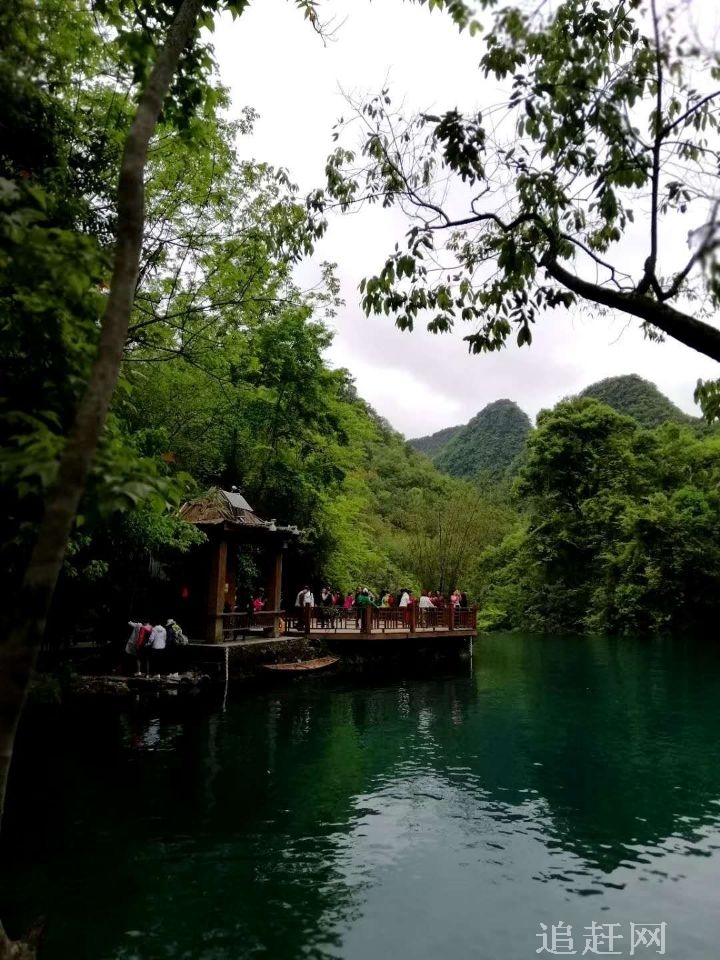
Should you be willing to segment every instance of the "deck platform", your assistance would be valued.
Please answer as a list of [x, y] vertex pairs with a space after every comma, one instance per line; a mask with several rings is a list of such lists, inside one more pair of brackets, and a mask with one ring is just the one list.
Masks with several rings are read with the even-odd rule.
[[393, 641], [419, 639], [428, 640], [452, 637], [474, 638], [476, 634], [477, 607], [420, 609], [415, 607], [403, 609], [366, 606], [347, 610], [330, 607], [307, 607], [290, 614], [280, 610], [264, 611], [255, 614], [235, 613], [222, 615], [222, 642], [250, 642], [265, 637], [304, 637], [309, 640], [326, 641]]
[[476, 636], [476, 630], [439, 628], [433, 629], [418, 629], [412, 630], [399, 628], [400, 629], [372, 630], [368, 632], [360, 630], [345, 629], [333, 630], [312, 630], [307, 634], [294, 634], [298, 636], [305, 635], [311, 640], [338, 641], [359, 641], [376, 642], [408, 640], [406, 641], [420, 640], [424, 641], [436, 639], [439, 641], [450, 638], [470, 638]]

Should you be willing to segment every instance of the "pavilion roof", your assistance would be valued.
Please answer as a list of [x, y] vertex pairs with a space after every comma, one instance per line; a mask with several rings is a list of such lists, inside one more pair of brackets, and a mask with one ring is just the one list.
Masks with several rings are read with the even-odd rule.
[[262, 520], [254, 511], [246, 499], [236, 490], [226, 491], [217, 487], [213, 487], [201, 496], [185, 503], [181, 507], [179, 513], [181, 519], [199, 526], [214, 525], [222, 525], [227, 527], [265, 529], [270, 533], [279, 531], [296, 535], [300, 532], [295, 526], [278, 526], [274, 520]]

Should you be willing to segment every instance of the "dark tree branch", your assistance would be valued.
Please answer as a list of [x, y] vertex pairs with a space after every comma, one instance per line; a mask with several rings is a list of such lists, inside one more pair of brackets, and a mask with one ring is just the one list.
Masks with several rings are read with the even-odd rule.
[[[566, 240], [579, 248], [598, 265], [609, 272], [613, 283], [620, 287], [616, 275], [619, 271], [610, 263], [604, 260], [600, 257], [590, 248], [578, 238], [567, 234], [562, 234], [562, 238]], [[629, 275], [625, 274], [621, 274], [629, 279]]]
[[548, 253], [543, 257], [541, 264], [552, 278], [572, 292], [583, 298], [635, 317], [661, 330], [680, 342], [720, 362], [720, 330], [672, 307], [634, 292], [627, 293], [607, 288], [581, 279], [560, 265], [552, 254]]
[[716, 91], [706, 96], [697, 102], [684, 113], [674, 120], [672, 123], [666, 124], [661, 133], [664, 138], [677, 127], [681, 125], [706, 104], [720, 96], [720, 89]]
[[699, 248], [690, 258], [685, 266], [675, 277], [670, 287], [658, 299], [666, 301], [676, 296], [685, 280], [695, 265], [703, 260], [707, 255], [720, 246], [720, 240], [715, 237], [710, 227], [714, 227], [717, 221], [718, 208], [720, 207], [720, 201], [716, 201], [713, 206], [713, 212], [708, 224], [708, 228], [706, 238]]

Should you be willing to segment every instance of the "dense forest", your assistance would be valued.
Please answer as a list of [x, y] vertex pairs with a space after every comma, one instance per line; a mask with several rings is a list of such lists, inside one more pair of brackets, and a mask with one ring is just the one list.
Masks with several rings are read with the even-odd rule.
[[524, 448], [527, 437], [532, 428], [530, 419], [513, 400], [501, 399], [488, 404], [466, 424], [443, 429], [431, 435], [408, 440], [411, 446], [429, 457], [437, 468], [451, 476], [468, 479], [496, 479], [508, 473]]
[[580, 397], [592, 397], [606, 404], [619, 413], [634, 417], [643, 427], [652, 428], [667, 422], [673, 422], [689, 424], [703, 422], [686, 414], [661, 393], [655, 385], [634, 374], [608, 378], [591, 385], [579, 393]]
[[701, 436], [686, 426], [670, 422], [650, 430], [591, 397], [564, 401], [540, 416], [512, 490], [521, 519], [516, 529], [497, 548], [490, 548], [480, 559], [476, 589], [481, 596], [485, 625], [508, 625], [548, 631], [587, 630], [634, 633], [704, 630], [715, 622], [720, 604], [718, 600], [720, 512], [720, 438], [715, 434]]
[[[323, 356], [332, 339], [328, 323], [341, 307], [331, 266], [325, 268], [323, 285], [307, 294], [295, 285], [292, 266], [310, 251], [323, 226], [308, 211], [285, 171], [238, 158], [237, 139], [251, 134], [255, 117], [248, 107], [237, 122], [227, 119], [227, 91], [212, 81], [190, 117], [165, 116], [151, 144], [146, 173], [146, 219], [140, 270], [119, 385], [67, 553], [49, 627], [58, 637], [128, 619], [130, 603], [202, 538], [197, 529], [176, 518], [181, 501], [212, 485], [239, 486], [259, 515], [302, 527], [301, 573], [348, 590], [365, 581], [376, 589], [404, 584], [450, 591], [465, 577], [471, 557], [502, 538], [515, 521], [511, 508], [435, 470], [357, 396], [347, 371], [329, 369]], [[3, 139], [0, 205], [2, 312], [0, 362], [6, 374], [0, 404], [3, 455], [0, 479], [5, 507], [2, 522], [2, 561], [11, 591], [20, 583], [67, 432], [86, 380], [98, 336], [98, 315], [109, 284], [109, 244], [115, 217], [114, 179], [124, 132], [132, 111], [133, 68], [117, 45], [104, 43], [102, 23], [83, 6], [45, 1], [3, 15], [3, 26], [14, 36], [13, 58], [0, 77], [5, 101], [18, 105]], [[80, 65], [84, 71], [71, 85], [59, 81]], [[49, 79], [41, 87], [24, 79], [41, 73]], [[248, 562], [248, 588], [253, 588], [254, 567]]]
[[[520, 452], [513, 419], [506, 439], [502, 421], [485, 416], [499, 405], [491, 403], [465, 427], [456, 427], [449, 441], [434, 450], [434, 465], [451, 472], [458, 467], [452, 451], [464, 449], [467, 462], [481, 463], [482, 453], [471, 444], [495, 452], [507, 442], [506, 468], [500, 488], [486, 472], [487, 461], [473, 472], [479, 490], [501, 489], [514, 512], [514, 525], [500, 544], [487, 546], [468, 572], [468, 586], [480, 607], [480, 625], [486, 628], [521, 628], [552, 632], [605, 631], [625, 633], [659, 633], [707, 629], [720, 612], [717, 589], [720, 577], [718, 481], [720, 477], [720, 437], [714, 428], [682, 412], [652, 384], [634, 374], [604, 380], [540, 413], [535, 430], [528, 430]], [[477, 424], [492, 426], [484, 436]], [[422, 447], [426, 438], [410, 443]]]
[[[50, 631], [60, 637], [127, 617], [139, 582], [147, 589], [203, 537], [176, 516], [181, 501], [213, 485], [239, 487], [259, 514], [303, 529], [300, 559], [304, 575], [347, 590], [366, 583], [373, 588], [464, 589], [480, 603], [482, 625], [545, 629], [662, 630], [703, 625], [717, 613], [719, 439], [701, 433], [651, 385], [633, 376], [606, 381], [540, 415], [536, 429], [512, 400], [497, 400], [466, 424], [408, 444], [357, 395], [348, 371], [331, 369], [325, 361], [332, 318], [342, 308], [332, 267], [326, 265], [323, 285], [308, 293], [296, 285], [293, 268], [324, 230], [324, 223], [301, 198], [286, 171], [238, 157], [238, 139], [253, 133], [253, 109], [230, 121], [226, 90], [214, 79], [201, 88], [189, 116], [167, 108], [151, 144], [146, 173], [146, 219], [140, 272], [118, 388], [64, 563]], [[115, 209], [115, 173], [132, 106], [134, 69], [118, 45], [104, 42], [103, 24], [82, 6], [43, 0], [4, 11], [1, 26], [12, 39], [12, 58], [2, 62], [0, 89], [8, 111], [0, 157], [0, 280], [3, 290], [0, 356], [4, 377], [0, 408], [3, 568], [11, 592], [19, 584], [98, 338], [98, 314], [106, 295]], [[249, 589], [256, 571], [247, 563]], [[26, 79], [43, 74], [43, 86]]]
[[430, 435], [408, 440], [412, 447], [432, 458], [444, 449], [448, 442], [465, 428], [462, 424], [457, 426], [444, 428]]
[[434, 458], [435, 465], [452, 476], [469, 479], [481, 474], [491, 477], [500, 476], [508, 469], [523, 449], [532, 425], [527, 415], [512, 400], [502, 399], [489, 404], [481, 411], [438, 452]]

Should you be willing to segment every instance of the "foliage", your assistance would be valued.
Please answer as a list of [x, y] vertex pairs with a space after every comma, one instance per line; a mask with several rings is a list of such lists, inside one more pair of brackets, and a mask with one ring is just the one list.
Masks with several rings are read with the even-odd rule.
[[495, 482], [507, 471], [524, 449], [525, 441], [532, 427], [529, 418], [512, 400], [499, 400], [487, 405], [465, 425], [446, 428], [429, 436], [410, 440], [412, 446], [430, 457], [438, 468], [452, 476], [463, 479], [474, 479], [484, 484]]
[[[484, 485], [493, 481], [511, 465], [516, 468], [530, 430], [530, 421], [514, 403], [506, 400], [488, 405], [466, 425], [446, 428], [430, 436], [409, 441], [414, 448], [428, 455], [439, 468], [455, 476], [472, 478]], [[700, 427], [700, 421], [686, 414], [661, 393], [655, 385], [635, 374], [606, 378], [583, 389], [578, 396], [595, 398], [620, 413], [634, 418], [644, 427], [652, 428], [667, 422], [677, 422]]]
[[[525, 626], [525, 585], [528, 579], [529, 569], [525, 566], [522, 552], [527, 532], [525, 524], [517, 523], [512, 531], [499, 543], [484, 550], [478, 555], [469, 579], [469, 589], [478, 600], [478, 630], [498, 630]], [[541, 628], [547, 629], [547, 623], [542, 623]]]
[[[218, 397], [235, 405], [235, 421], [261, 434], [270, 415], [276, 424], [264, 446], [253, 446], [252, 485], [262, 503], [305, 488], [303, 507], [307, 515], [317, 477], [301, 482], [300, 465], [327, 480], [337, 472], [327, 451], [307, 454], [315, 439], [298, 431], [290, 466], [276, 453], [279, 442], [301, 422], [315, 421], [325, 379], [337, 393], [344, 376], [324, 370], [319, 353], [329, 341], [322, 325], [309, 321], [315, 308], [330, 311], [337, 298], [330, 269], [324, 291], [302, 300], [289, 282], [291, 264], [310, 249], [324, 224], [308, 218], [285, 172], [237, 159], [234, 139], [252, 128], [252, 110], [232, 124], [221, 115], [228, 102], [226, 92], [211, 82], [212, 57], [205, 40], [187, 49], [165, 115], [152, 140], [146, 174], [147, 215], [135, 309], [114, 411], [101, 440], [64, 577], [113, 575], [107, 564], [90, 556], [93, 549], [103, 552], [108, 524], [133, 552], [133, 523], [117, 525], [115, 514], [126, 511], [143, 518], [145, 552], [184, 548], [196, 531], [179, 532], [171, 513], [197, 480], [233, 473], [233, 456], [242, 462], [247, 450], [228, 433], [221, 457], [185, 462], [174, 456], [166, 422], [142, 417], [145, 393], [172, 406], [181, 383], [187, 391], [186, 415], [194, 423], [218, 408]], [[136, 93], [175, 14], [175, 4], [101, 3], [92, 11], [82, 2], [12, 0], [0, 14], [4, 52], [0, 60], [0, 89], [10, 108], [3, 116], [3, 141], [0, 153], [0, 358], [7, 373], [0, 396], [0, 437], [4, 452], [0, 477], [6, 508], [3, 518], [3, 559], [12, 584], [20, 580], [95, 353], [109, 279], [109, 244], [114, 240], [117, 172]], [[190, 401], [205, 387], [206, 408], [193, 411]], [[318, 26], [312, 0], [297, 3]], [[83, 544], [82, 564], [73, 563], [78, 542]], [[166, 362], [181, 358], [170, 372]], [[302, 382], [302, 398], [292, 392]]]
[[404, 584], [419, 588], [420, 582], [408, 559], [408, 540], [416, 506], [440, 495], [445, 486], [443, 478], [426, 459], [418, 454], [361, 400], [355, 399], [353, 405], [358, 419], [353, 442], [353, 461], [330, 508], [329, 520], [338, 516], [343, 519], [326, 530], [327, 578], [347, 590], [366, 584], [376, 592], [386, 589], [395, 589]]
[[509, 506], [482, 495], [472, 484], [458, 484], [451, 485], [444, 496], [413, 505], [410, 512], [409, 551], [407, 563], [415, 574], [415, 578], [423, 588], [437, 590], [444, 596], [462, 585], [466, 587], [469, 574], [477, 556], [484, 550], [500, 542], [514, 523], [515, 513]]
[[[0, 481], [5, 507], [2, 523], [2, 559], [11, 589], [20, 581], [43, 509], [44, 498], [56, 475], [58, 460], [88, 375], [97, 342], [98, 318], [103, 306], [108, 260], [103, 246], [109, 224], [105, 137], [91, 142], [92, 125], [74, 87], [63, 80], [79, 60], [90, 70], [101, 69], [102, 46], [89, 11], [80, 4], [65, 5], [49, 0], [40, 7], [15, 0], [0, 13], [7, 56], [0, 57], [0, 80], [8, 110], [0, 165], [0, 359], [4, 372], [0, 401], [0, 439], [3, 449]], [[100, 447], [82, 512], [85, 517], [108, 514], [146, 497], [162, 511], [186, 489], [185, 481], [171, 485], [156, 464], [143, 461], [111, 422]], [[102, 112], [106, 134], [113, 128], [112, 113]]]
[[[237, 123], [226, 120], [227, 93], [203, 80], [193, 111], [183, 113], [180, 90], [152, 140], [147, 168], [147, 212], [140, 271], [120, 387], [63, 570], [56, 605], [57, 628], [69, 633], [79, 612], [91, 607], [124, 617], [136, 594], [139, 571], [157, 571], [197, 541], [197, 531], [175, 520], [171, 509], [192, 486], [239, 485], [260, 515], [300, 525], [304, 531], [306, 572], [349, 589], [361, 581], [384, 587], [422, 583], [409, 543], [422, 526], [412, 512], [452, 500], [455, 490], [357, 397], [345, 371], [330, 371], [322, 358], [331, 338], [325, 323], [340, 306], [331, 265], [326, 267], [323, 286], [306, 295], [292, 283], [292, 267], [324, 229], [323, 219], [307, 215], [286, 172], [237, 158], [236, 139], [252, 131], [254, 112], [246, 109]], [[7, 381], [5, 457], [0, 478], [10, 508], [5, 520], [11, 569], [19, 573], [92, 357], [108, 271], [102, 240], [113, 229], [112, 179], [132, 105], [127, 95], [142, 72], [138, 61], [149, 52], [137, 49], [118, 62], [131, 40], [130, 26], [120, 27], [116, 44], [98, 45], [93, 22], [79, 8], [66, 58], [78, 58], [77, 46], [87, 47], [86, 76], [72, 88], [46, 93], [47, 101], [65, 118], [56, 158], [70, 216], [62, 233], [49, 218], [47, 168], [37, 174], [43, 185], [11, 183], [5, 195], [8, 286], [12, 264], [15, 297], [0, 341], [13, 376]], [[89, 167], [70, 192], [66, 173], [75, 154]], [[101, 149], [91, 154], [84, 141], [102, 128]], [[17, 214], [33, 203], [39, 214]], [[47, 289], [37, 287], [36, 277], [47, 277]], [[23, 405], [29, 394], [39, 406]]]
[[497, 478], [507, 471], [523, 450], [532, 426], [528, 417], [513, 401], [502, 399], [489, 404], [452, 437], [434, 459], [436, 466], [455, 477], [471, 479], [481, 474], [487, 480], [493, 477]]
[[[253, 129], [252, 109], [233, 122], [226, 118], [227, 93], [211, 81], [211, 52], [203, 40], [180, 72], [173, 96], [150, 147], [147, 171], [147, 218], [138, 283], [120, 384], [64, 567], [57, 603], [65, 612], [94, 604], [115, 614], [131, 601], [138, 583], [196, 544], [198, 531], [178, 522], [172, 510], [188, 491], [213, 484], [240, 486], [260, 515], [303, 526], [305, 573], [347, 590], [365, 582], [376, 590], [408, 584], [416, 590], [464, 588], [482, 597], [484, 624], [655, 630], [709, 616], [716, 563], [714, 532], [717, 441], [668, 427], [652, 434], [591, 399], [568, 402], [540, 418], [515, 485], [522, 520], [498, 480], [529, 435], [528, 419], [509, 400], [492, 404], [449, 440], [437, 460], [476, 486], [440, 473], [357, 397], [347, 372], [329, 369], [323, 356], [332, 339], [326, 322], [341, 307], [333, 267], [326, 264], [322, 285], [310, 294], [296, 288], [291, 269], [325, 230], [321, 204], [303, 206], [286, 171], [239, 159], [235, 140]], [[0, 400], [4, 560], [12, 578], [21, 569], [93, 356], [108, 277], [108, 242], [114, 231], [114, 177], [135, 91], [173, 6], [162, 3], [138, 34], [145, 6], [100, 4], [100, 27], [81, 4], [71, 5], [66, 23], [55, 0], [33, 6], [16, 0], [4, 22], [15, 45], [0, 66], [0, 82], [32, 119], [30, 138], [3, 141], [0, 201], [0, 359], [8, 372]], [[435, 137], [447, 145], [461, 128], [446, 124]], [[417, 281], [406, 260], [391, 280]], [[468, 24], [463, 4], [450, 4], [459, 25]], [[40, 15], [59, 26], [53, 35], [39, 28]], [[490, 324], [498, 322], [491, 299], [482, 305]], [[60, 82], [80, 62], [84, 66], [70, 85]], [[47, 71], [42, 84], [23, 81], [38, 74], [38, 63]]]
[[[624, 0], [604, 5], [592, 0], [565, 0], [555, 5], [498, 8], [484, 37], [479, 66], [487, 79], [509, 85], [507, 102], [465, 116], [455, 110], [406, 118], [394, 110], [388, 90], [353, 110], [362, 131], [360, 155], [343, 141], [327, 161], [328, 191], [310, 196], [309, 207], [322, 210], [329, 201], [346, 209], [363, 201], [401, 206], [412, 222], [404, 245], [398, 244], [378, 274], [360, 283], [365, 312], [390, 315], [403, 330], [422, 320], [434, 332], [449, 330], [458, 319], [477, 325], [465, 338], [473, 352], [498, 350], [513, 336], [520, 346], [531, 343], [534, 323], [545, 310], [585, 302], [620, 311], [638, 319], [652, 338], [665, 334], [720, 360], [720, 332], [706, 320], [720, 305], [720, 264], [718, 260], [717, 107], [720, 54], [684, 37], [682, 18], [660, 17], [654, 1]], [[634, 257], [624, 241], [639, 208], [649, 209], [641, 257]], [[690, 236], [690, 251], [677, 262], [671, 237], [679, 231]], [[338, 139], [349, 124], [339, 122]]]
[[525, 521], [499, 547], [482, 555], [477, 572], [484, 582], [481, 592], [488, 618], [547, 631], [589, 629], [622, 632], [659, 632], [701, 630], [712, 624], [720, 613], [717, 586], [720, 576], [718, 480], [720, 476], [720, 441], [714, 436], [700, 437], [685, 426], [669, 423], [650, 431], [589, 397], [562, 402], [552, 411], [541, 414], [514, 489], [522, 505]]
[[499, 540], [514, 522], [515, 511], [468, 485], [440, 473], [361, 401], [355, 401], [356, 412], [365, 434], [354, 433], [354, 466], [348, 469], [337, 493], [325, 507], [330, 524], [324, 543], [327, 552], [323, 567], [327, 579], [347, 590], [366, 584], [376, 592], [405, 585], [418, 592], [423, 589], [452, 590], [456, 585], [464, 589], [476, 552]]
[[703, 381], [699, 378], [694, 395], [694, 399], [700, 406], [705, 420], [709, 423], [713, 423], [720, 420], [720, 380], [710, 381]]
[[433, 459], [435, 455], [439, 453], [453, 437], [463, 429], [463, 425], [444, 428], [430, 435], [411, 439], [408, 441], [413, 448]]
[[634, 374], [608, 378], [591, 385], [580, 392], [579, 397], [592, 397], [609, 406], [619, 413], [632, 417], [645, 427], [650, 428], [656, 427], [666, 422], [673, 422], [690, 424], [697, 421], [682, 411], [658, 390], [654, 384]]

